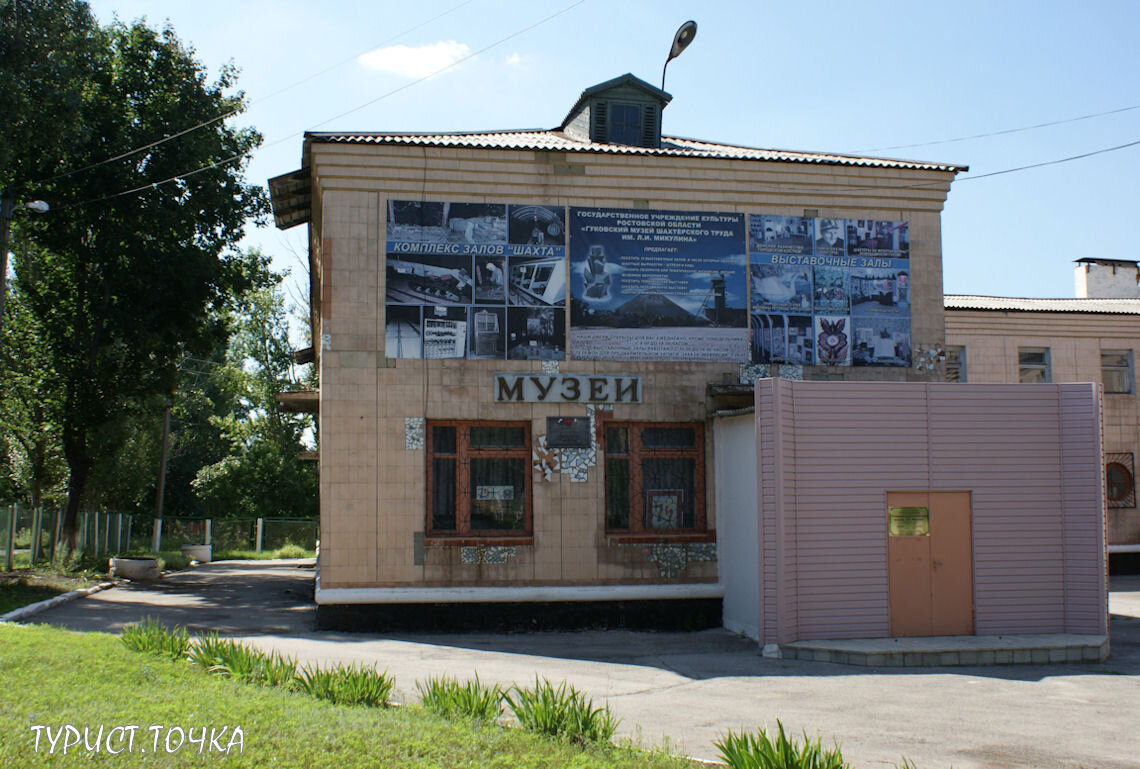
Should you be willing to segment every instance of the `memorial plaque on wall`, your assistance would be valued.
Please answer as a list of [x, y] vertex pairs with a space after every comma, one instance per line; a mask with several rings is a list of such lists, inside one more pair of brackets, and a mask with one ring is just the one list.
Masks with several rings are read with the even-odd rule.
[[592, 444], [590, 430], [590, 419], [586, 417], [547, 417], [546, 445], [551, 448], [590, 448]]

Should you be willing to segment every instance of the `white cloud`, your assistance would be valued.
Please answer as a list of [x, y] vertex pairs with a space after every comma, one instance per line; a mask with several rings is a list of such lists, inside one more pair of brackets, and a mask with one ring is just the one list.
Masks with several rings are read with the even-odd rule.
[[507, 63], [511, 65], [517, 65], [522, 61], [521, 56], [517, 52], [513, 52], [510, 56], [507, 57]]
[[416, 47], [402, 46], [392, 46], [375, 50], [360, 56], [359, 61], [367, 68], [415, 78], [425, 77], [456, 62], [470, 54], [470, 49], [468, 45], [454, 41], [441, 41]]

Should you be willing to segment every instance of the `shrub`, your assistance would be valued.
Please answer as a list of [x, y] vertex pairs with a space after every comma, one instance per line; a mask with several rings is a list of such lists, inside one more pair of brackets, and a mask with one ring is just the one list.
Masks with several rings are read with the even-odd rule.
[[119, 639], [129, 649], [179, 659], [185, 655], [190, 644], [189, 635], [185, 628], [177, 627], [169, 631], [155, 619], [147, 617], [139, 624], [124, 627]]
[[428, 679], [426, 683], [417, 682], [416, 687], [421, 696], [422, 704], [427, 708], [446, 718], [466, 717], [478, 720], [490, 721], [499, 717], [503, 709], [504, 690], [497, 684], [488, 686], [481, 683], [477, 675], [473, 680], [461, 683], [456, 679], [445, 677]]
[[286, 559], [305, 558], [309, 554], [301, 547], [292, 543], [288, 543], [274, 551], [273, 556], [279, 559]]
[[781, 722], [777, 720], [778, 732], [774, 742], [762, 728], [755, 733], [742, 732], [738, 734], [729, 731], [723, 739], [713, 742], [730, 769], [850, 769], [850, 765], [845, 762], [837, 745], [830, 749], [823, 750], [819, 736], [812, 742], [804, 732], [802, 745], [787, 738]]
[[563, 682], [556, 687], [547, 679], [537, 680], [533, 690], [513, 686], [505, 696], [506, 701], [523, 728], [550, 736], [563, 738], [580, 743], [607, 743], [612, 739], [620, 720], [613, 715], [608, 706], [594, 708], [592, 701], [573, 687]]
[[388, 699], [395, 682], [384, 672], [379, 672], [374, 668], [353, 665], [349, 666], [339, 665], [332, 668], [322, 669], [314, 665], [302, 667], [296, 675], [295, 687], [315, 698], [328, 700], [336, 704], [355, 705], [365, 705], [375, 707], [385, 707], [389, 705]]

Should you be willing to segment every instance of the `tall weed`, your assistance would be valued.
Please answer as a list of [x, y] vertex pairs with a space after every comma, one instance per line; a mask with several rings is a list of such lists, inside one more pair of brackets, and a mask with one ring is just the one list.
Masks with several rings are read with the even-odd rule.
[[777, 721], [778, 733], [773, 741], [762, 728], [754, 733], [742, 732], [738, 734], [730, 731], [720, 740], [713, 743], [730, 769], [850, 769], [850, 765], [844, 761], [837, 745], [830, 749], [823, 749], [819, 736], [813, 742], [804, 732], [802, 744], [787, 738], [781, 722]]
[[548, 679], [537, 680], [534, 690], [513, 686], [505, 696], [506, 701], [522, 728], [543, 734], [566, 739], [573, 742], [605, 744], [612, 739], [620, 720], [613, 715], [608, 706], [594, 707], [592, 700], [565, 682], [560, 683], [556, 688]]
[[295, 687], [315, 698], [328, 700], [336, 704], [387, 707], [394, 682], [387, 673], [362, 665], [340, 665], [330, 668], [322, 668], [306, 665], [298, 671], [295, 681]]
[[437, 678], [433, 677], [424, 682], [417, 681], [416, 688], [420, 692], [422, 704], [427, 708], [446, 718], [463, 717], [486, 721], [490, 721], [499, 717], [503, 710], [504, 690], [497, 684], [488, 686], [481, 683], [477, 675], [474, 679], [462, 683], [446, 676]]
[[121, 642], [129, 649], [179, 659], [185, 655], [190, 644], [188, 631], [183, 627], [176, 627], [169, 631], [156, 619], [147, 617], [141, 623], [124, 627], [120, 636]]

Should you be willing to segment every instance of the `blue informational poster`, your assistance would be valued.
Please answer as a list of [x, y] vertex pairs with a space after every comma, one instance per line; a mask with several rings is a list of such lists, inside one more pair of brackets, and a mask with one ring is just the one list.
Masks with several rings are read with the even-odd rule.
[[565, 208], [529, 205], [388, 200], [386, 227], [386, 356], [408, 358], [531, 359], [565, 360], [566, 238]]
[[749, 214], [751, 356], [752, 362], [839, 366], [909, 366], [911, 362], [909, 237], [907, 222], [895, 221], [785, 217]]
[[689, 212], [594, 208], [570, 208], [570, 232], [571, 358], [583, 360], [669, 361], [743, 361], [748, 359], [747, 265], [744, 214], [733, 213]]

